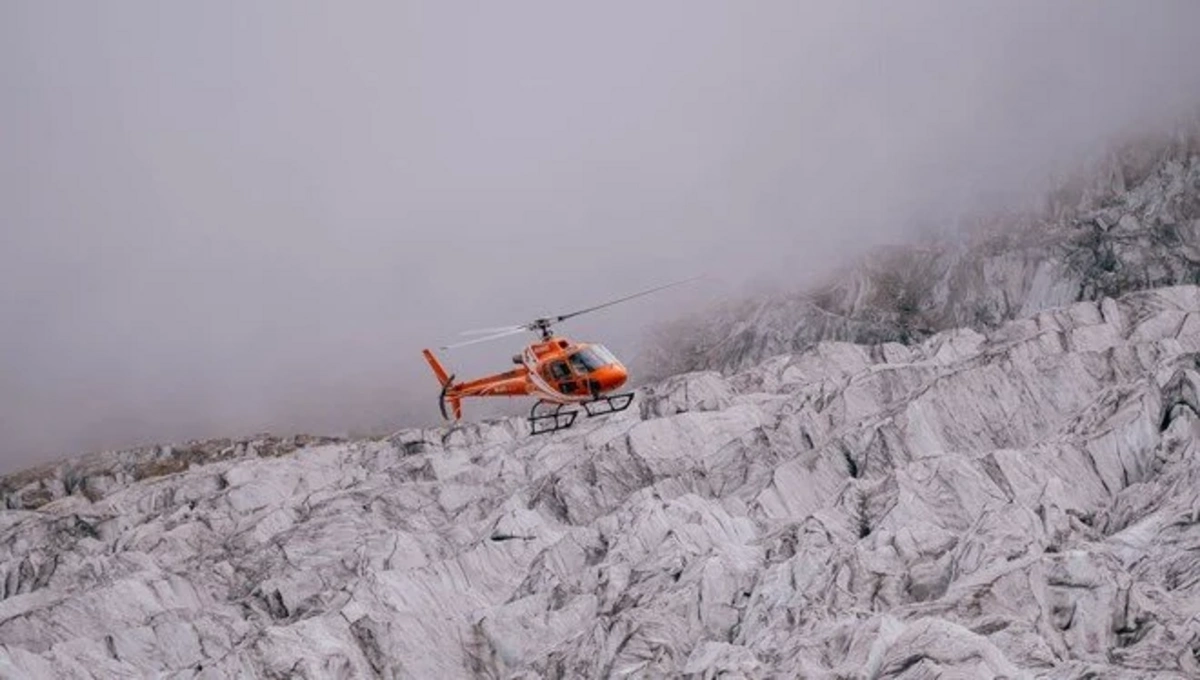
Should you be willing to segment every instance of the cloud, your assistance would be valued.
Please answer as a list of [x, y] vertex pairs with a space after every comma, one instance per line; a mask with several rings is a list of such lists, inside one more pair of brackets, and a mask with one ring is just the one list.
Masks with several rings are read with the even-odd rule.
[[[801, 279], [874, 243], [902, 239], [915, 228], [969, 211], [1023, 200], [1118, 134], [1164, 124], [1200, 104], [1200, 5], [1194, 2], [1026, 2], [795, 3], [477, 3], [203, 3], [185, 6], [133, 2], [91, 7], [17, 1], [0, 8], [0, 291], [0, 444], [5, 468], [102, 447], [264, 430], [351, 430], [433, 421], [436, 389], [418, 349], [450, 340], [461, 329], [518, 322], [704, 271], [719, 281], [690, 293], [673, 292], [587, 317], [566, 330], [630, 353], [646, 323], [752, 280]], [[449, 359], [465, 373], [505, 364], [513, 346], [465, 350]]]

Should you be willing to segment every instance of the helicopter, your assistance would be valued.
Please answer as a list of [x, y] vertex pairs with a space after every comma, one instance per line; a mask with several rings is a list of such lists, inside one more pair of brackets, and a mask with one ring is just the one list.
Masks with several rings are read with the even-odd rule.
[[551, 433], [572, 427], [580, 411], [579, 405], [589, 418], [625, 411], [633, 402], [634, 392], [615, 393], [628, 381], [628, 371], [612, 352], [599, 343], [576, 342], [553, 332], [554, 325], [575, 317], [695, 280], [699, 276], [659, 286], [577, 311], [555, 316], [541, 317], [527, 323], [503, 327], [466, 331], [461, 335], [483, 335], [474, 339], [438, 347], [448, 350], [529, 332], [537, 333], [540, 338], [512, 357], [515, 369], [459, 383], [430, 349], [421, 350], [440, 384], [439, 408], [444, 419], [457, 421], [462, 418], [462, 400], [467, 397], [534, 396], [537, 400], [530, 409], [528, 420], [532, 435]]

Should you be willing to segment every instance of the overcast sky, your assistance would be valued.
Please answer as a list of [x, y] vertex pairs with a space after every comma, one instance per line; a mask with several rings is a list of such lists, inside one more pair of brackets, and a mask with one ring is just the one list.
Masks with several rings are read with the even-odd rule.
[[[452, 341], [462, 329], [519, 322], [705, 271], [711, 280], [592, 315], [562, 330], [629, 355], [648, 322], [763, 279], [797, 281], [878, 242], [900, 240], [915, 227], [1020, 198], [1113, 136], [1169, 119], [1200, 103], [1200, 1], [705, 2], [136, 2], [0, 2], [0, 470], [99, 448], [269, 430], [330, 432], [433, 422], [437, 385], [418, 355], [421, 347]], [[454, 368], [503, 367], [520, 340], [451, 355]]]

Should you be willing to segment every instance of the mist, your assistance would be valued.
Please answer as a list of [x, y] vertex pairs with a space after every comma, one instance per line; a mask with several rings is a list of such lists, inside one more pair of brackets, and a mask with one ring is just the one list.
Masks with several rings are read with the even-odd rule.
[[[1118, 136], [1168, 124], [1200, 106], [1200, 3], [1099, 1], [739, 3], [63, 2], [13, 1], [0, 4], [0, 470], [104, 448], [267, 431], [366, 432], [435, 422], [437, 385], [419, 351], [454, 340], [460, 330], [523, 322], [704, 272], [706, 280], [583, 317], [561, 328], [572, 337], [602, 341], [623, 357], [635, 352], [647, 324], [766, 281], [796, 284], [876, 244], [902, 240], [928, 225], [1027, 199]], [[448, 354], [459, 375], [505, 367], [522, 338]], [[468, 418], [492, 408], [468, 402]]]

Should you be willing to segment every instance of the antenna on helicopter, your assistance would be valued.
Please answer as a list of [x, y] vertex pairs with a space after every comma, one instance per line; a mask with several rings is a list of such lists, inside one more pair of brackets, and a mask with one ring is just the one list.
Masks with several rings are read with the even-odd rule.
[[669, 288], [698, 280], [703, 276], [697, 276], [669, 283], [596, 305], [557, 316], [541, 317], [525, 324], [464, 331], [460, 335], [482, 335], [482, 337], [442, 346], [439, 349], [452, 349], [485, 342], [526, 332], [537, 332], [543, 341], [549, 340], [553, 335], [551, 329], [553, 325], [581, 315], [595, 311]]

